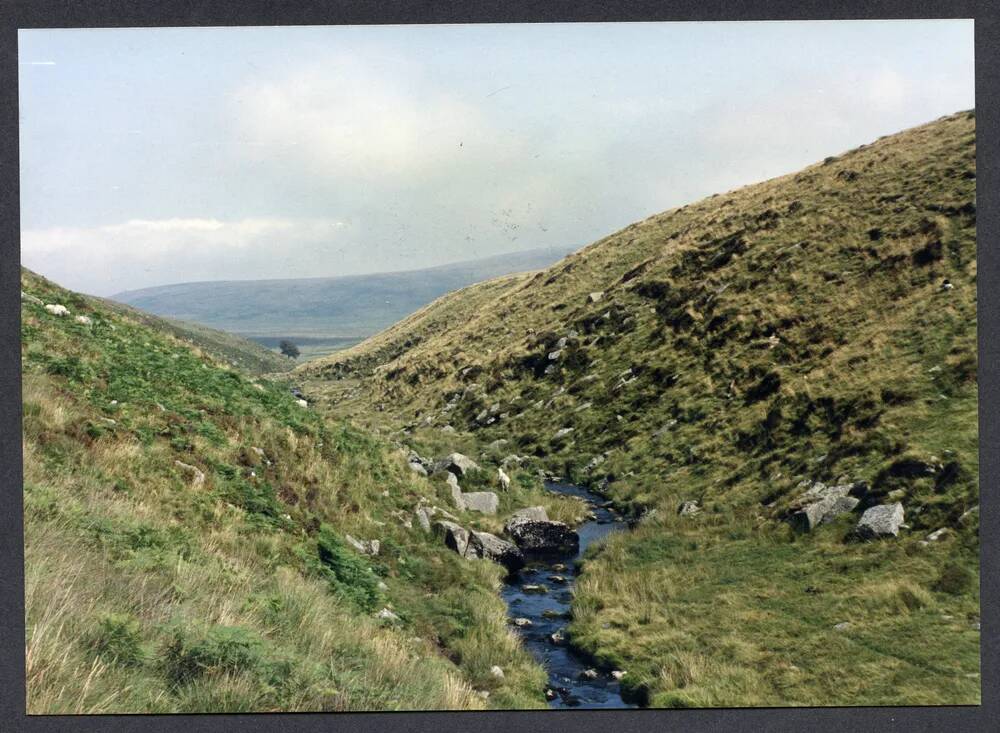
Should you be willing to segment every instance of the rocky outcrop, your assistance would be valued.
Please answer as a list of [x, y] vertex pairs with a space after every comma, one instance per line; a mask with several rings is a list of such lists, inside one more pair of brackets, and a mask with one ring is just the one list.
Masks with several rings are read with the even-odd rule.
[[538, 553], [557, 552], [575, 552], [579, 545], [579, 537], [577, 533], [565, 524], [561, 522], [520, 517], [512, 517], [505, 525], [505, 531], [522, 551]]
[[870, 540], [898, 536], [899, 530], [904, 520], [904, 511], [901, 503], [896, 502], [888, 505], [880, 505], [871, 507], [864, 512], [856, 527], [855, 532], [858, 537], [864, 540]]
[[378, 556], [380, 549], [380, 540], [371, 540], [363, 541], [355, 538], [349, 534], [344, 534], [345, 540], [357, 551], [362, 554], [373, 556]]
[[473, 531], [469, 539], [465, 556], [491, 560], [505, 567], [509, 572], [514, 572], [525, 566], [525, 559], [523, 554], [515, 545], [489, 533]]
[[464, 511], [466, 507], [464, 500], [464, 497], [456, 476], [454, 473], [449, 472], [446, 481], [450, 489], [452, 499], [455, 506], [459, 511]]

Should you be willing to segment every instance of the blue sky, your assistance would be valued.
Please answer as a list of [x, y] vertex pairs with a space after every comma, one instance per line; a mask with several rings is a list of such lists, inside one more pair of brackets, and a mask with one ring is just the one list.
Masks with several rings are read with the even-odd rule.
[[972, 21], [838, 21], [822, 22], [39, 30], [19, 31], [22, 263], [69, 287], [96, 294], [182, 281], [340, 275], [416, 268], [535, 247], [581, 247], [637, 219], [702, 197], [788, 172], [892, 132], [974, 106]]

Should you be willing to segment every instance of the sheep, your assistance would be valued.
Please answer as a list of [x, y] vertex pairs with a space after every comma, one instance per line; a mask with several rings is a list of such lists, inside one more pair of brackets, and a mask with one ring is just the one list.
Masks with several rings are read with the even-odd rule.
[[64, 306], [60, 304], [47, 304], [44, 306], [46, 311], [53, 315], [60, 316], [65, 316], [70, 314], [69, 310]]

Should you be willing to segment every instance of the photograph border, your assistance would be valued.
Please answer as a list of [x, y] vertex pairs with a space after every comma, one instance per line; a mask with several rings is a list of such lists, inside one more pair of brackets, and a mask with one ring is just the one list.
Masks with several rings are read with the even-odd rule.
[[[934, 0], [775, 0], [639, 2], [555, 1], [543, 2], [467, 0], [447, 3], [356, 0], [281, 2], [258, 0], [0, 0], [0, 111], [2, 256], [0, 260], [0, 443], [0, 683], [0, 729], [22, 731], [206, 731], [236, 729], [243, 731], [434, 731], [533, 729], [543, 725], [548, 733], [659, 730], [795, 731], [986, 730], [1000, 719], [1000, 704], [987, 691], [1000, 689], [996, 608], [1000, 602], [998, 501], [983, 488], [997, 485], [1000, 471], [1000, 263], [996, 249], [982, 246], [1000, 236], [997, 91], [1000, 87], [997, 58], [1000, 47], [1000, 9], [985, 2]], [[20, 261], [17, 34], [19, 29], [79, 28], [451, 23], [826, 20], [908, 19], [967, 18], [975, 19], [976, 70], [978, 339], [981, 601], [981, 684], [984, 697], [981, 706], [692, 709], [688, 710], [415, 712], [25, 716], [21, 405], [20, 323]]]

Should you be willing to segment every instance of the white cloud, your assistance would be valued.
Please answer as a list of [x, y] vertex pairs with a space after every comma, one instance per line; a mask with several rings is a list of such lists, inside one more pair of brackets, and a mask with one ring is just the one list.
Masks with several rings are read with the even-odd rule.
[[[123, 223], [89, 228], [54, 228], [23, 231], [21, 235], [22, 263], [29, 268], [36, 268], [63, 285], [86, 292], [103, 294], [170, 282], [261, 277], [260, 272], [273, 271], [275, 277], [309, 276], [323, 274], [315, 271], [315, 254], [337, 245], [347, 229], [347, 223], [334, 219], [251, 218], [231, 221], [199, 218], [173, 218], [160, 220], [131, 220]], [[273, 269], [278, 262], [281, 271]]]

